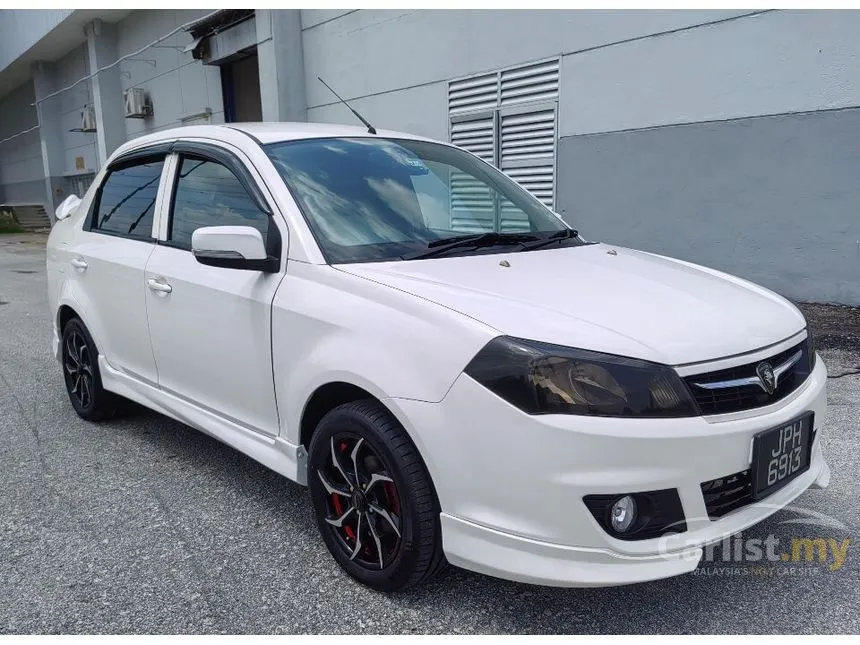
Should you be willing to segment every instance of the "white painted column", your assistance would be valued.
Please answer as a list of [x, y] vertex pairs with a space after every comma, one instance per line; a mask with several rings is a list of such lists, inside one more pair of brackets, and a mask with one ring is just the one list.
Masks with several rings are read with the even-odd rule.
[[263, 121], [307, 121], [307, 116], [301, 24], [301, 11], [297, 9], [283, 10], [270, 10], [256, 9], [255, 16], [257, 35], [257, 48]]
[[59, 96], [43, 100], [42, 99], [57, 90], [56, 73], [54, 65], [40, 60], [32, 65], [32, 74], [36, 107], [40, 125], [39, 134], [46, 195], [45, 206], [53, 225], [55, 207], [66, 197], [65, 193], [61, 192], [64, 187], [64, 153]]
[[[119, 65], [97, 74], [91, 80], [91, 84], [97, 131], [97, 153], [99, 166], [103, 165], [111, 153], [126, 140], [126, 127]], [[90, 73], [114, 62], [118, 57], [116, 42], [116, 25], [96, 20], [86, 26], [88, 57]]]

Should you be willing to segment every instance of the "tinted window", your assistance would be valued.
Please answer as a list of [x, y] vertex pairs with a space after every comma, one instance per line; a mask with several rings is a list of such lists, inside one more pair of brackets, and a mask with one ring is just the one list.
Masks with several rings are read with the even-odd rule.
[[251, 226], [259, 230], [266, 242], [269, 220], [268, 215], [257, 207], [235, 175], [224, 166], [215, 162], [183, 156], [176, 186], [170, 235], [169, 239], [179, 246], [190, 248], [193, 231], [203, 226]]
[[[403, 255], [426, 249], [438, 239], [489, 232], [504, 234], [527, 234], [536, 238], [549, 236], [567, 228], [552, 212], [508, 177], [465, 151], [436, 143], [377, 138], [340, 138], [304, 140], [267, 145], [265, 149], [302, 209], [327, 259], [332, 263], [400, 259]], [[464, 247], [462, 253], [477, 252]]]
[[128, 167], [112, 171], [102, 185], [97, 214], [93, 229], [135, 238], [151, 239], [155, 203], [159, 185], [159, 180], [164, 162], [162, 159]]

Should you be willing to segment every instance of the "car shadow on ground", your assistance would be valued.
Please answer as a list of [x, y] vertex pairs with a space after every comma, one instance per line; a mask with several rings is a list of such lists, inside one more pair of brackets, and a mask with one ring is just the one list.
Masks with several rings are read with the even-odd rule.
[[[762, 585], [783, 586], [787, 595], [814, 603], [825, 602], [811, 591], [825, 571], [812, 575], [780, 575], [780, 564], [770, 565], [771, 573], [755, 572], [753, 564], [723, 559], [718, 547], [711, 562], [701, 562], [695, 573], [647, 583], [609, 588], [566, 589], [529, 585], [502, 580], [448, 566], [439, 577], [422, 586], [394, 594], [379, 594], [352, 581], [325, 552], [314, 519], [307, 489], [290, 481], [235, 450], [199, 431], [136, 405], [128, 417], [110, 422], [116, 432], [129, 433], [146, 443], [155, 463], [171, 462], [183, 469], [199, 469], [244, 497], [249, 496], [279, 523], [286, 523], [285, 532], [301, 543], [318, 543], [321, 554], [316, 564], [351, 587], [353, 592], [411, 612], [440, 614], [440, 597], [447, 616], [439, 616], [439, 631], [451, 631], [447, 625], [453, 620], [465, 630], [497, 633], [520, 632], [551, 633], [627, 633], [633, 631], [690, 633], [713, 631], [735, 631], [739, 614], [745, 614], [743, 631], [767, 633], [782, 628], [762, 618], [753, 601], [760, 595]], [[790, 515], [783, 510], [743, 534], [759, 538], [786, 533], [780, 523]], [[666, 611], [667, 602], [673, 604], [673, 611]]]

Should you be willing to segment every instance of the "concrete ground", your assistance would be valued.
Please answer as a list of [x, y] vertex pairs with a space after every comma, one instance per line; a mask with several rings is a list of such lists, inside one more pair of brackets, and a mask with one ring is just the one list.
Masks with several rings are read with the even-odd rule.
[[[830, 408], [823, 440], [833, 475], [830, 489], [806, 491], [796, 504], [801, 511], [783, 511], [745, 533], [745, 537], [821, 537], [849, 547], [842, 565], [831, 572], [834, 562], [772, 563], [762, 567], [716, 561], [702, 563], [696, 573], [646, 584], [606, 589], [553, 589], [510, 583], [452, 568], [423, 588], [396, 595], [381, 595], [358, 585], [341, 572], [326, 551], [313, 522], [308, 492], [233, 450], [177, 422], [144, 410], [110, 423], [92, 424], [79, 420], [68, 403], [59, 367], [50, 354], [50, 324], [46, 301], [44, 236], [0, 236], [0, 633], [349, 632], [442, 633], [525, 632], [546, 633], [859, 632], [860, 621], [860, 553], [856, 553], [860, 482], [860, 375], [850, 374], [829, 381]], [[860, 369], [860, 356], [851, 346], [823, 345], [822, 353], [833, 375]], [[802, 515], [802, 508], [826, 515], [820, 526], [785, 522]]]

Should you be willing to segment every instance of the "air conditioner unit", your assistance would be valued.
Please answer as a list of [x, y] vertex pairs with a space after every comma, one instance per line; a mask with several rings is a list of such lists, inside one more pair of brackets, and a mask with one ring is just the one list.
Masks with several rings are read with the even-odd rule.
[[151, 105], [147, 103], [145, 93], [143, 88], [128, 88], [123, 92], [125, 118], [144, 118], [153, 114]]
[[94, 106], [86, 105], [81, 112], [81, 132], [94, 132], [97, 130]]

